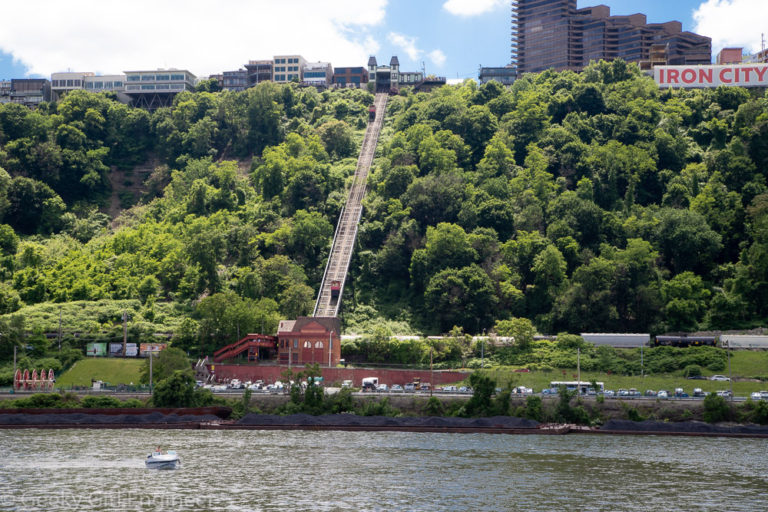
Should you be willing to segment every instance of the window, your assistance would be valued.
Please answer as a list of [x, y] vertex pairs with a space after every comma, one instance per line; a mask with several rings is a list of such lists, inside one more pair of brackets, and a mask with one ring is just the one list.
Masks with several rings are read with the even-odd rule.
[[317, 341], [315, 344], [315, 348], [320, 349], [324, 348], [323, 347], [323, 342], [321, 341]]
[[69, 87], [73, 87], [74, 83], [73, 80], [67, 80], [66, 82], [66, 86]]
[[158, 84], [156, 87], [157, 90], [169, 90], [171, 86], [170, 84]]
[[293, 348], [298, 348], [298, 339], [294, 339], [293, 342]]
[[186, 77], [182, 74], [172, 74], [169, 78], [173, 81], [183, 81], [185, 78]]
[[93, 83], [89, 82], [86, 82], [85, 87], [86, 90], [93, 89]]
[[75, 79], [74, 84], [77, 87], [81, 87], [82, 83], [81, 85], [81, 80], [76, 80]]
[[155, 85], [149, 84], [143, 84], [145, 85], [141, 85], [141, 89], [144, 90], [155, 90]]
[[127, 75], [126, 80], [129, 82], [135, 81], [139, 81], [140, 80], [140, 76], [138, 75]]
[[141, 81], [153, 81], [155, 80], [155, 76], [153, 75], [141, 75]]
[[156, 75], [155, 79], [157, 80], [155, 81], [167, 81], [171, 78], [170, 77], [169, 75]]
[[311, 341], [304, 341], [303, 346], [303, 348], [311, 348]]
[[94, 88], [97, 89], [103, 89], [104, 85], [104, 83], [100, 81], [96, 81], [98, 82], [94, 82]]
[[119, 88], [123, 86], [123, 82], [119, 81], [115, 81], [114, 83], [114, 87], [117, 88]]

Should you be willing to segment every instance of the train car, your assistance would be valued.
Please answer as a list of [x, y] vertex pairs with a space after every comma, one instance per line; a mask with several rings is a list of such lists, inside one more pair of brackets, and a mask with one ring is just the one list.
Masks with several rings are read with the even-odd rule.
[[677, 334], [675, 335], [656, 335], [654, 342], [654, 346], [667, 346], [680, 347], [703, 346], [717, 346], [718, 336], [702, 336], [690, 334]]
[[369, 114], [369, 121], [374, 121], [376, 116], [376, 109], [375, 105], [371, 105], [368, 110]]
[[646, 333], [580, 333], [581, 337], [586, 341], [598, 346], [604, 345], [616, 348], [634, 348], [644, 346], [649, 346], [650, 340], [650, 334]]
[[331, 291], [331, 300], [333, 303], [337, 302], [340, 294], [341, 286], [341, 282], [337, 280], [333, 280], [330, 285]]
[[768, 335], [742, 335], [724, 334], [720, 336], [721, 345], [723, 348], [740, 349], [768, 349]]

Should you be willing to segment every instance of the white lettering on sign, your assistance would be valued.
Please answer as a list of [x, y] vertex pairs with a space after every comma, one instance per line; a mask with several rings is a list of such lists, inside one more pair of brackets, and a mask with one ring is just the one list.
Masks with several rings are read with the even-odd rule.
[[768, 87], [768, 64], [743, 64], [739, 65], [716, 65], [694, 66], [658, 66], [654, 68], [654, 78], [657, 84], [662, 87], [698, 88], [715, 87], [722, 85], [748, 87]]

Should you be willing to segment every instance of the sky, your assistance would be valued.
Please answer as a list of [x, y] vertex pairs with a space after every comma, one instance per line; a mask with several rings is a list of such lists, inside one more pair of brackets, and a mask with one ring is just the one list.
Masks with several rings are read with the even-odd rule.
[[[0, 21], [0, 79], [40, 76], [48, 78], [55, 71], [92, 71], [100, 75], [161, 68], [187, 69], [199, 77], [241, 68], [248, 60], [269, 59], [278, 54], [300, 54], [310, 61], [329, 61], [335, 66], [365, 66], [370, 55], [375, 55], [380, 64], [388, 64], [391, 56], [398, 55], [402, 71], [422, 71], [451, 79], [476, 78], [479, 66], [502, 66], [510, 62], [510, 9], [508, 0], [226, 0], [215, 2], [199, 0], [132, 0], [128, 3], [115, 0], [42, 0], [35, 2], [34, 16], [25, 2], [9, 2], [3, 6]], [[578, 0], [578, 8], [602, 3], [611, 7], [611, 14], [645, 13], [650, 23], [679, 20], [685, 29], [713, 38], [713, 57], [724, 46], [743, 46], [747, 52], [760, 50], [762, 31], [768, 47], [768, 0]]]

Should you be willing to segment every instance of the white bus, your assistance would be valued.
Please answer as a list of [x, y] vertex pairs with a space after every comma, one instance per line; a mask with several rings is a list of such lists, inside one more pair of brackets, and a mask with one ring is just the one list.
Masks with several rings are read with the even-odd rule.
[[578, 389], [579, 394], [591, 394], [604, 392], [604, 382], [596, 382], [598, 389], [594, 390], [591, 382], [577, 381], [552, 381], [550, 384], [550, 389], [556, 392], [560, 387], [565, 386], [568, 391], [577, 391]]

